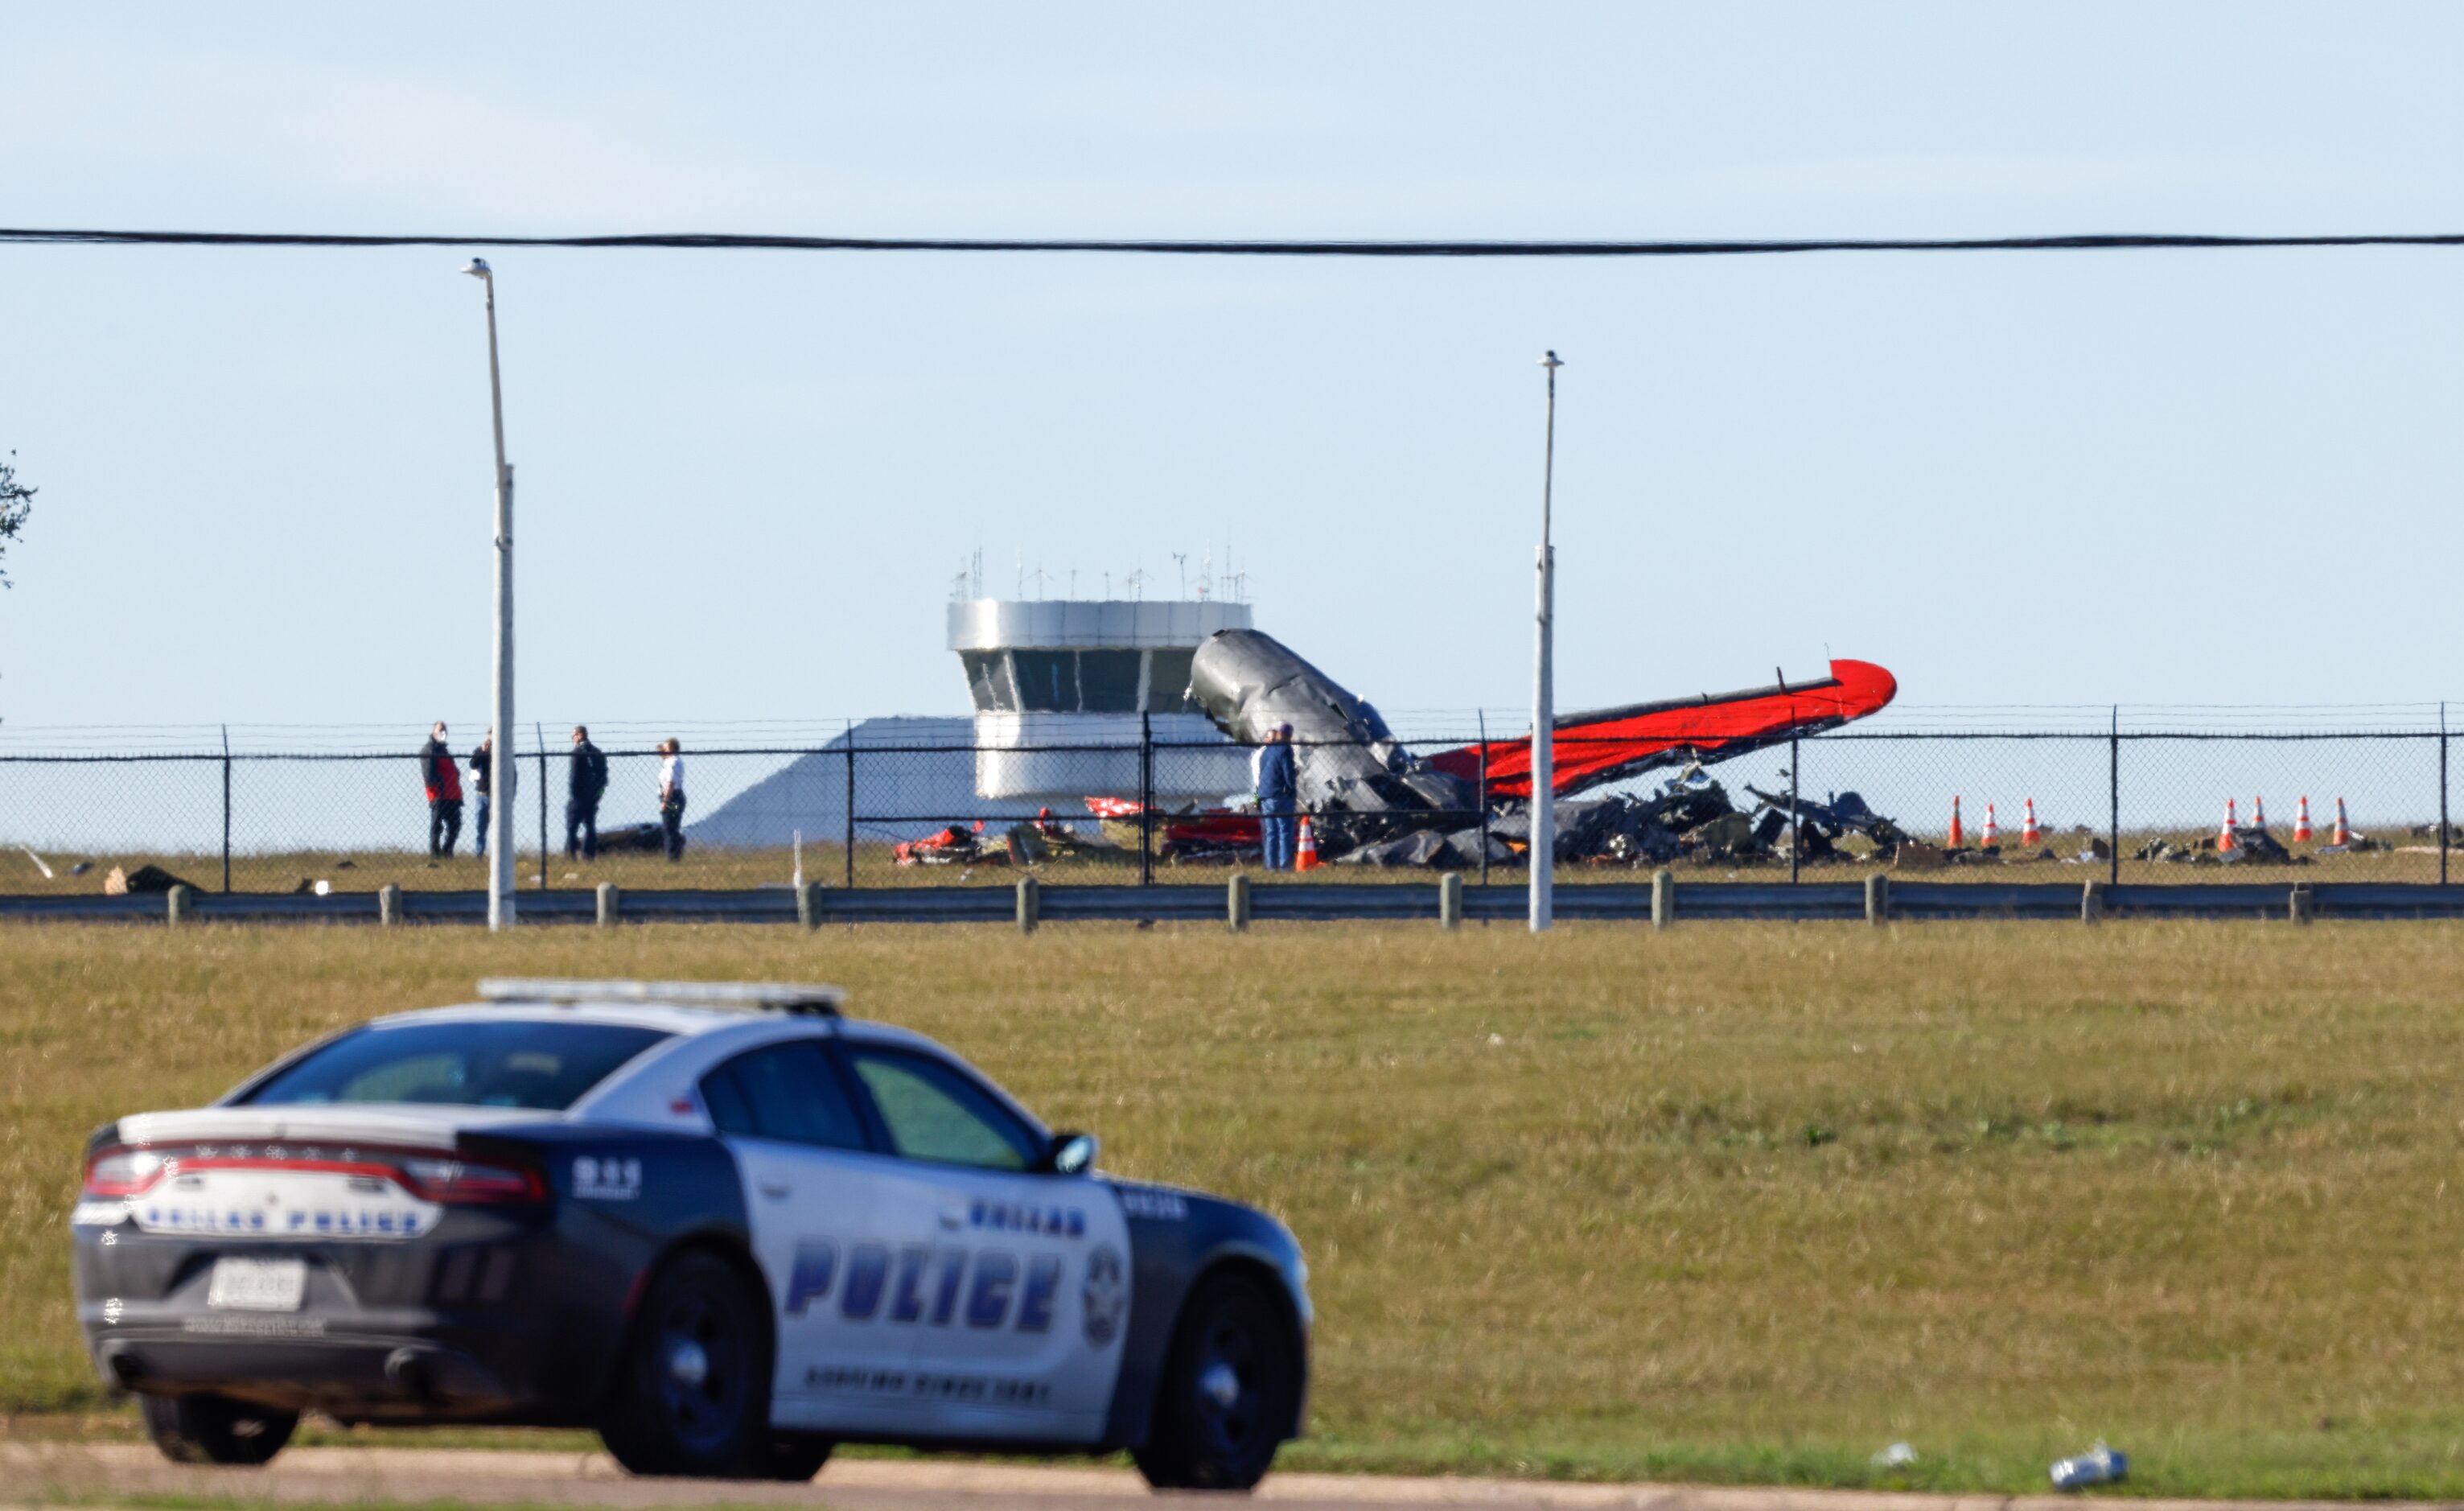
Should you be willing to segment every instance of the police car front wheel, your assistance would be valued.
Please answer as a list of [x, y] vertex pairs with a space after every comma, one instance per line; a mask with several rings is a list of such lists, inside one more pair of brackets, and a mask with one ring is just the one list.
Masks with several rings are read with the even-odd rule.
[[176, 1462], [252, 1466], [268, 1463], [288, 1442], [299, 1420], [297, 1412], [272, 1410], [211, 1394], [187, 1394], [176, 1396], [142, 1396], [141, 1411], [151, 1438], [165, 1456]]
[[601, 1434], [609, 1451], [627, 1469], [641, 1475], [740, 1477], [764, 1475], [772, 1459], [767, 1415], [770, 1345], [764, 1318], [737, 1271], [713, 1254], [689, 1253], [663, 1267], [646, 1293], [622, 1354], [602, 1417]]
[[1301, 1387], [1301, 1361], [1288, 1323], [1263, 1285], [1243, 1275], [1219, 1275], [1201, 1282], [1189, 1300], [1160, 1379], [1150, 1440], [1133, 1455], [1145, 1478], [1156, 1489], [1246, 1490], [1255, 1486], [1267, 1471], [1295, 1411]]

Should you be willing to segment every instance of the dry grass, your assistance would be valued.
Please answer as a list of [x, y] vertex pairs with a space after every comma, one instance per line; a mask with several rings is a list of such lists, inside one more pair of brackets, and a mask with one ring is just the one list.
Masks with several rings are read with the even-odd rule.
[[1894, 1483], [2017, 1489], [2099, 1433], [2138, 1455], [2142, 1488], [2186, 1494], [2464, 1494], [2464, 1188], [2462, 928], [2439, 924], [2154, 924], [1569, 927], [1542, 942], [1511, 930], [1288, 926], [1236, 939], [1206, 928], [922, 929], [542, 931], [507, 940], [458, 930], [0, 928], [0, 1411], [88, 1409], [96, 1400], [67, 1313], [62, 1223], [83, 1133], [116, 1113], [196, 1102], [310, 1033], [383, 1011], [454, 999], [488, 971], [829, 978], [854, 988], [862, 1011], [931, 1032], [993, 1071], [1056, 1122], [1099, 1129], [1114, 1170], [1218, 1189], [1278, 1210], [1309, 1247], [1320, 1316], [1314, 1438], [1293, 1462], [1866, 1483], [1871, 1451], [1904, 1436], [1925, 1455]]

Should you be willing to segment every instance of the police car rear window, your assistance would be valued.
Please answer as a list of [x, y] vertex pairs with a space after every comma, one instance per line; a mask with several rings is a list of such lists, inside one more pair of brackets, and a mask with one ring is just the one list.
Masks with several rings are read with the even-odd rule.
[[239, 1100], [246, 1104], [415, 1103], [563, 1110], [612, 1072], [671, 1034], [643, 1027], [579, 1022], [468, 1021], [368, 1027], [330, 1042], [280, 1071]]

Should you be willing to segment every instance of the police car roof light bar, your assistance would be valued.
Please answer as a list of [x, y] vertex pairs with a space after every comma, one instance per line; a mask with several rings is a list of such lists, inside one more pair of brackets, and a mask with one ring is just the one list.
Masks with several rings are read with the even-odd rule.
[[477, 990], [483, 1002], [569, 1005], [587, 1003], [620, 1003], [684, 1007], [733, 1011], [779, 1011], [805, 1015], [837, 1017], [846, 996], [844, 989], [830, 985], [734, 982], [671, 982], [624, 979], [489, 978], [479, 981]]

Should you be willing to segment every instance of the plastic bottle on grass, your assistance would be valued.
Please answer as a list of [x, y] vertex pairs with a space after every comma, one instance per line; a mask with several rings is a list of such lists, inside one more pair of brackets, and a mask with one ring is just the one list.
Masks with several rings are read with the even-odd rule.
[[2056, 1490], [2074, 1491], [2096, 1485], [2118, 1481], [2127, 1478], [2127, 1455], [2111, 1449], [2100, 1439], [2090, 1452], [2057, 1461], [2051, 1466], [2051, 1481]]

